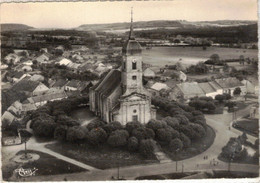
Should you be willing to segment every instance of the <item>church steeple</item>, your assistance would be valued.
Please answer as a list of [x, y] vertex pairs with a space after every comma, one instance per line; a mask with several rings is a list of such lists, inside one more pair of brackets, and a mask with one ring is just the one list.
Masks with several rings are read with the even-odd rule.
[[131, 23], [130, 27], [129, 38], [130, 40], [134, 40], [135, 39], [133, 29], [133, 7], [131, 7]]

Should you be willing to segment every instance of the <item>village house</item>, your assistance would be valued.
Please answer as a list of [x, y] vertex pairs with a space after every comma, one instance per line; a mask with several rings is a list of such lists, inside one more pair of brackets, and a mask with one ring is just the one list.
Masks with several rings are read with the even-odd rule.
[[3, 125], [9, 125], [15, 120], [15, 116], [11, 113], [9, 111], [5, 111], [1, 118], [2, 125], [2, 127], [4, 122], [5, 124]]
[[1, 66], [1, 70], [4, 70], [8, 68], [8, 65], [4, 64], [1, 64], [0, 68]]
[[244, 95], [246, 93], [246, 89], [245, 85], [236, 78], [232, 77], [227, 78], [215, 79], [216, 83], [223, 89], [223, 93], [227, 93], [231, 95], [232, 97], [235, 89], [236, 88], [240, 88], [242, 92], [241, 91], [241, 95]]
[[11, 80], [12, 80], [12, 82], [16, 83], [20, 81], [26, 77], [27, 76], [31, 76], [28, 74], [26, 74], [20, 71], [21, 72], [14, 72], [14, 73]]
[[30, 77], [31, 82], [32, 81], [43, 82], [44, 80], [44, 76], [38, 74], [34, 74], [34, 75]]
[[169, 88], [165, 83], [155, 82], [151, 87], [147, 89], [153, 96], [161, 96], [165, 97], [164, 95], [170, 90], [170, 86]]
[[78, 90], [78, 88], [80, 85], [80, 81], [76, 80], [72, 80], [68, 82], [65, 86], [65, 91], [74, 91]]
[[32, 66], [33, 64], [32, 60], [28, 60], [24, 62], [23, 63], [23, 64], [28, 66]]
[[21, 57], [14, 53], [11, 53], [7, 55], [4, 59], [5, 60], [7, 64], [14, 64], [15, 65], [19, 63], [21, 59]]
[[45, 105], [48, 101], [63, 100], [61, 99], [67, 98], [67, 96], [65, 92], [60, 93], [48, 94], [38, 96], [34, 96], [26, 99], [23, 103], [24, 104], [33, 104], [37, 107]]
[[246, 88], [246, 92], [249, 94], [258, 94], [259, 89], [258, 88], [258, 84], [254, 85], [256, 84], [252, 84], [254, 83], [248, 80], [242, 80], [241, 82]]
[[68, 80], [64, 79], [58, 79], [58, 80], [54, 82], [54, 83], [50, 85], [52, 89], [53, 88], [56, 88], [61, 90], [65, 90], [65, 86], [68, 82]]
[[40, 82], [33, 81], [26, 79], [24, 79], [18, 82], [14, 85], [13, 86], [11, 89], [15, 91], [18, 91], [23, 92], [28, 96], [30, 96], [41, 95], [45, 93], [50, 89], [42, 83]]
[[155, 77], [155, 73], [152, 69], [148, 68], [146, 68], [143, 73], [143, 76], [147, 78], [154, 78]]
[[207, 97], [212, 97], [214, 99], [216, 95], [222, 94], [223, 89], [222, 91], [222, 89], [217, 89], [210, 84], [210, 82], [206, 82], [204, 83], [198, 83], [199, 86], [203, 91]]
[[15, 115], [18, 116], [21, 114], [22, 109], [22, 105], [19, 101], [15, 101], [12, 105], [8, 107], [7, 111], [10, 112]]
[[39, 63], [47, 63], [45, 62], [49, 61], [50, 55], [45, 53], [41, 55], [36, 58], [36, 61]]
[[173, 88], [169, 94], [169, 98], [172, 100], [183, 100], [189, 101], [190, 98], [197, 97], [205, 96], [205, 95], [204, 91], [200, 88], [197, 82], [184, 82], [182, 83], [176, 84], [175, 88], [174, 86]]
[[66, 58], [61, 59], [58, 63], [59, 65], [63, 65], [66, 66], [73, 63], [72, 62], [72, 61]]

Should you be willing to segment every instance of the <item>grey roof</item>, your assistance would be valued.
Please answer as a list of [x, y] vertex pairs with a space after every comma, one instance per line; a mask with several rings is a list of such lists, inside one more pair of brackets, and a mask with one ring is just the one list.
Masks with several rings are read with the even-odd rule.
[[211, 86], [208, 82], [204, 83], [198, 83], [199, 87], [207, 94], [207, 93], [211, 93], [216, 92], [216, 89]]
[[190, 82], [185, 82], [183, 83], [177, 84], [177, 87], [186, 95], [199, 95], [203, 94], [204, 96], [204, 91], [200, 88], [197, 82], [193, 82], [189, 83]]
[[233, 77], [228, 77], [230, 78], [215, 79], [215, 81], [221, 86], [219, 87], [226, 88], [232, 88], [242, 86], [244, 86], [238, 79]]
[[68, 81], [64, 79], [58, 79], [53, 85], [52, 87], [63, 87]]

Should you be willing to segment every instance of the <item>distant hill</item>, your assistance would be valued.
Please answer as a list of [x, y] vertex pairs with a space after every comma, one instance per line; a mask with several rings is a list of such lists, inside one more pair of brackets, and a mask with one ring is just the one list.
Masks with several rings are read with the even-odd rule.
[[34, 28], [24, 24], [1, 24], [1, 32], [9, 31], [13, 31], [20, 30], [18, 31], [26, 30]]
[[[146, 21], [134, 22], [134, 28], [137, 29], [144, 28], [142, 29], [157, 28], [167, 28], [171, 29], [182, 28], [206, 27], [224, 27], [235, 26], [248, 25], [255, 24], [258, 22], [256, 21], [236, 20], [225, 20], [209, 21], [205, 21], [191, 22], [183, 20], [167, 21], [169, 20], [160, 20], [156, 21]], [[124, 22], [125, 23], [121, 23], [101, 24], [85, 24], [78, 26], [80, 27], [75, 28], [76, 30], [87, 31], [92, 30], [96, 31], [119, 30], [129, 29], [130, 25], [130, 23]]]
[[[77, 30], [92, 30], [96, 31], [113, 30], [125, 29], [129, 29], [130, 25], [130, 23], [128, 22], [123, 22], [125, 23], [120, 23], [102, 24], [85, 24], [78, 26], [80, 27], [74, 28]], [[180, 28], [178, 27], [183, 27], [182, 23], [179, 22], [181, 21], [141, 21], [139, 22], [134, 22], [134, 27], [137, 28], [144, 28], [163, 27], [175, 27]]]

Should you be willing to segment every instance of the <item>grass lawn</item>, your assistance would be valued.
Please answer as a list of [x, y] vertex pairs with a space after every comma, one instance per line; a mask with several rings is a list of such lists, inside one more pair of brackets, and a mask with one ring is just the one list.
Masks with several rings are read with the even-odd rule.
[[75, 144], [62, 142], [58, 142], [54, 144], [50, 144], [46, 145], [46, 148], [48, 148], [55, 152], [59, 153], [63, 155], [71, 158], [99, 169], [106, 169], [111, 168], [128, 166], [133, 165], [147, 164], [151, 163], [155, 163], [160, 162], [156, 159], [146, 159], [142, 157], [139, 153], [129, 152], [128, 150], [121, 148], [113, 148], [106, 144], [101, 145], [98, 147], [94, 147], [86, 143], [80, 144]]
[[257, 119], [244, 118], [240, 120], [234, 123], [233, 122], [233, 127], [237, 129], [247, 133], [254, 136], [258, 137], [259, 121], [258, 119]]
[[212, 128], [208, 126], [207, 128], [206, 135], [203, 139], [197, 140], [192, 142], [191, 147], [188, 148], [181, 151], [176, 154], [170, 150], [168, 146], [162, 146], [162, 148], [163, 152], [169, 156], [173, 161], [179, 160], [183, 160], [197, 155], [200, 154], [206, 150], [211, 146], [214, 141], [215, 137], [215, 133], [213, 129]]
[[[44, 175], [53, 175], [71, 173], [86, 171], [85, 169], [78, 167], [72, 164], [66, 162], [62, 160], [56, 158], [52, 156], [38, 151], [29, 150], [26, 152], [30, 153], [34, 153], [39, 155], [40, 157], [38, 160], [30, 162], [24, 163], [17, 163], [13, 161], [10, 162], [7, 166], [3, 167], [2, 168], [2, 172], [3, 178], [4, 180], [8, 180], [12, 175], [15, 169], [20, 168], [26, 169], [30, 168], [31, 169], [35, 168], [38, 169], [35, 174], [35, 176]], [[19, 151], [16, 155], [22, 154], [25, 152], [23, 151]]]

